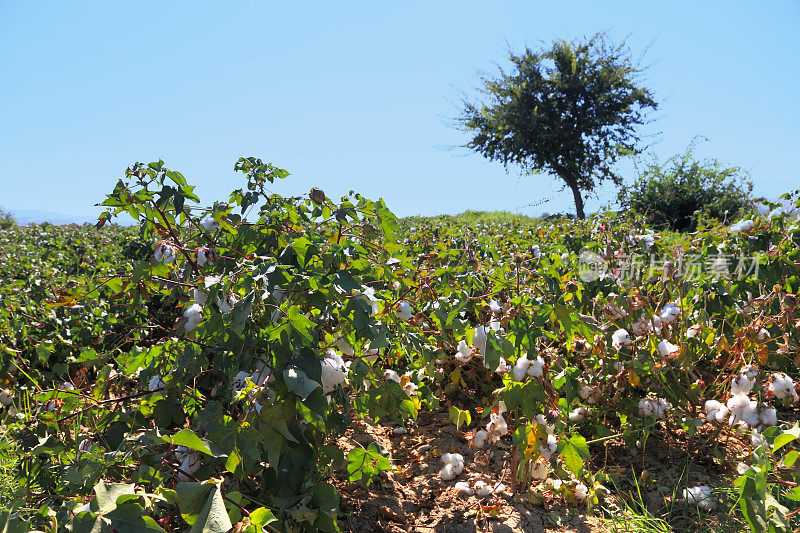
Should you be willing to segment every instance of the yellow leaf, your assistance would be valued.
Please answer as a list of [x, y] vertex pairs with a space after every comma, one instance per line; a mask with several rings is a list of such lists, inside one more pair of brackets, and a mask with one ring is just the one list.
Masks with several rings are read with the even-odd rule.
[[640, 378], [633, 368], [628, 371], [628, 380], [631, 385], [635, 387], [639, 384], [640, 380]]

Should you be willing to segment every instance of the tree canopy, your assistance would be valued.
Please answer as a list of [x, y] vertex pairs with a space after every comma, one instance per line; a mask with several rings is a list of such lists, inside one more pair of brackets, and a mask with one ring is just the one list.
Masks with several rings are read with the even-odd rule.
[[507, 169], [511, 165], [518, 165], [526, 173], [546, 172], [556, 175], [572, 190], [578, 217], [585, 218], [582, 191], [591, 192], [601, 181], [610, 180], [619, 185], [622, 178], [614, 171], [614, 164], [621, 157], [639, 152], [636, 128], [647, 121], [647, 110], [658, 108], [650, 91], [640, 85], [641, 69], [633, 59], [627, 46], [610, 44], [604, 34], [599, 33], [589, 38], [575, 42], [556, 41], [550, 49], [535, 51], [529, 48], [519, 55], [508, 53], [513, 69], [508, 72], [501, 67], [496, 77], [482, 77], [480, 92], [486, 99], [480, 103], [464, 102], [457, 121], [460, 128], [472, 135], [466, 146], [493, 161], [501, 161]]

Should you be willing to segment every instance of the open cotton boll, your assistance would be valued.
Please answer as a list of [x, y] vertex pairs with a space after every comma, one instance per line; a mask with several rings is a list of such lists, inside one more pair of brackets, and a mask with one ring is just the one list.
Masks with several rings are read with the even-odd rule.
[[778, 424], [777, 416], [777, 412], [775, 409], [770, 407], [765, 404], [761, 404], [758, 411], [759, 419], [760, 424], [767, 426], [774, 426]]
[[710, 486], [703, 485], [684, 489], [683, 496], [687, 503], [694, 504], [705, 510], [711, 510], [716, 506], [717, 502], [712, 496], [711, 490]]
[[755, 383], [755, 379], [749, 378], [747, 374], [739, 374], [732, 379], [731, 384], [731, 393], [734, 395], [739, 395], [741, 394], [746, 395], [750, 393], [753, 388]]
[[583, 385], [579, 390], [579, 395], [581, 399], [590, 404], [597, 404], [599, 401], [599, 394], [598, 390], [594, 387], [587, 385]]
[[476, 432], [472, 440], [473, 446], [477, 448], [483, 448], [485, 445], [489, 434], [488, 431], [481, 429]]
[[410, 304], [406, 301], [401, 301], [398, 306], [397, 314], [400, 319], [404, 321], [409, 321], [413, 317], [413, 313]]
[[766, 442], [765, 438], [761, 434], [758, 430], [754, 429], [751, 433], [751, 443], [754, 449], [759, 447], [765, 444]]
[[216, 303], [220, 313], [225, 314], [229, 313], [233, 309], [234, 305], [238, 302], [239, 298], [235, 295], [233, 293], [229, 293], [223, 300], [222, 296], [217, 299]]
[[796, 390], [795, 385], [791, 377], [784, 373], [779, 372], [772, 374], [768, 386], [768, 390], [774, 397], [779, 399], [790, 398], [796, 403], [798, 400], [798, 394]]
[[384, 377], [388, 382], [390, 380], [399, 383], [401, 379], [399, 374], [395, 371], [390, 369], [386, 369], [383, 375]]
[[378, 302], [381, 301], [375, 296], [375, 292], [374, 287], [362, 286], [361, 290], [357, 289], [354, 290], [355, 296], [359, 299], [365, 302], [370, 306], [372, 315], [378, 314], [379, 310], [379, 306]]
[[632, 342], [630, 336], [627, 330], [623, 329], [617, 329], [612, 335], [612, 344], [613, 348], [619, 351], [623, 347], [630, 346]]
[[686, 336], [688, 338], [693, 338], [699, 336], [702, 332], [702, 326], [699, 324], [694, 324], [687, 329]]
[[338, 385], [344, 383], [347, 374], [345, 364], [341, 356], [332, 350], [328, 350], [325, 357], [322, 361], [322, 370], [321, 377], [323, 392], [328, 393], [332, 392]]
[[191, 452], [183, 457], [180, 467], [180, 471], [177, 478], [181, 481], [187, 481], [194, 473], [198, 471], [201, 466], [201, 458], [199, 453], [195, 452]]
[[200, 304], [196, 303], [185, 309], [183, 316], [186, 320], [184, 327], [184, 331], [188, 333], [194, 330], [199, 324], [202, 320], [202, 313], [203, 309]]
[[757, 339], [762, 342], [767, 340], [771, 338], [769, 331], [764, 328], [761, 328], [758, 333], [757, 335]]
[[537, 356], [537, 358], [531, 362], [527, 369], [527, 375], [534, 377], [541, 377], [543, 373], [543, 368], [545, 363], [541, 356]]
[[166, 383], [162, 379], [160, 375], [154, 375], [150, 380], [148, 386], [148, 391], [152, 392], [162, 390], [166, 388]]
[[489, 496], [494, 493], [493, 487], [489, 484], [483, 481], [477, 481], [475, 484], [475, 493], [478, 498], [485, 498]]
[[162, 261], [167, 264], [172, 263], [175, 259], [177, 252], [176, 248], [170, 244], [165, 241], [160, 241], [156, 243], [154, 251], [154, 257], [155, 261]]
[[639, 401], [638, 408], [640, 416], [647, 417], [653, 417], [658, 420], [666, 418], [669, 410], [672, 406], [668, 401], [662, 398], [658, 398], [654, 399], [645, 397]]
[[580, 501], [585, 501], [588, 497], [588, 488], [582, 483], [578, 483], [574, 488], [574, 493], [576, 498]]
[[506, 360], [505, 359], [501, 357], [498, 363], [497, 370], [496, 368], [496, 373], [500, 375], [504, 375], [508, 373], [510, 369], [508, 364]]
[[492, 300], [489, 302], [489, 306], [493, 314], [498, 315], [502, 314], [503, 312], [502, 308], [496, 300]]
[[418, 386], [412, 382], [410, 381], [403, 385], [403, 387], [404, 391], [410, 396], [414, 396], [417, 394]]
[[567, 262], [569, 260], [570, 256], [571, 255], [567, 252], [563, 252], [560, 257], [563, 262]]
[[515, 381], [522, 381], [527, 374], [529, 368], [532, 362], [532, 361], [528, 359], [526, 355], [522, 354], [517, 359], [514, 366], [512, 371]]
[[619, 307], [613, 304], [609, 304], [604, 307], [604, 312], [608, 315], [611, 320], [618, 320], [625, 317], [628, 314], [626, 310]]
[[7, 407], [13, 404], [14, 392], [9, 389], [4, 389], [0, 391], [0, 405]]
[[231, 386], [232, 390], [237, 394], [246, 388], [248, 378], [251, 378], [251, 374], [244, 371], [239, 371], [236, 375], [232, 381]]
[[203, 227], [206, 232], [216, 232], [219, 228], [219, 223], [212, 217], [208, 217], [203, 220]]
[[661, 340], [658, 345], [658, 349], [659, 355], [663, 358], [674, 356], [680, 351], [680, 347], [666, 340]]
[[201, 306], [205, 305], [205, 304], [207, 300], [207, 296], [202, 290], [195, 288], [193, 291], [193, 298], [196, 303]]
[[727, 418], [730, 412], [726, 406], [720, 402], [715, 400], [707, 400], [704, 405], [704, 408], [706, 412], [706, 420], [710, 422], [716, 422], [723, 423]]
[[468, 482], [463, 481], [461, 482], [457, 482], [454, 486], [458, 493], [467, 496], [472, 496], [474, 492], [472, 488], [470, 487]]
[[549, 468], [547, 462], [540, 462], [536, 463], [531, 463], [530, 472], [531, 478], [534, 479], [543, 480], [547, 479], [549, 472]]
[[659, 314], [659, 318], [662, 323], [668, 325], [675, 321], [679, 317], [680, 313], [680, 309], [675, 303], [669, 302], [671, 303], [667, 303]]
[[464, 340], [461, 340], [458, 345], [457, 350], [455, 357], [458, 363], [463, 365], [468, 363], [472, 356], [472, 349], [468, 346]]
[[473, 338], [473, 345], [478, 348], [481, 353], [485, 353], [486, 348], [486, 344], [488, 336], [488, 329], [484, 326], [479, 326], [475, 328]]
[[755, 226], [754, 221], [750, 219], [746, 219], [738, 222], [732, 225], [730, 229], [732, 232], [739, 233], [747, 233], [753, 230]]
[[567, 419], [571, 422], [580, 422], [585, 420], [591, 413], [591, 408], [580, 406], [570, 412]]

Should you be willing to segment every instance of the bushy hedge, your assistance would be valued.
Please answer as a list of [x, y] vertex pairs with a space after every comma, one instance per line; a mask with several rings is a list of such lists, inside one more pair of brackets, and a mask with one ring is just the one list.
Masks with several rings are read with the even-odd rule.
[[661, 229], [668, 228], [679, 231], [695, 231], [701, 218], [715, 218], [722, 221], [734, 219], [740, 211], [750, 204], [750, 194], [753, 187], [742, 168], [725, 166], [715, 159], [702, 161], [695, 158], [690, 150], [673, 157], [662, 164], [656, 161], [649, 164], [632, 185], [622, 188], [617, 199], [623, 208], [645, 216], [653, 226]]

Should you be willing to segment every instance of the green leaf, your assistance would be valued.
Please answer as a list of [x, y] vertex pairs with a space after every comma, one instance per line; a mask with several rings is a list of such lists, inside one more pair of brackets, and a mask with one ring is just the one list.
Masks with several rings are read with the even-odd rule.
[[773, 451], [776, 452], [782, 447], [786, 445], [799, 438], [800, 438], [800, 427], [797, 423], [790, 429], [782, 432], [775, 437]]
[[227, 512], [222, 494], [221, 483], [208, 481], [204, 482], [179, 482], [175, 488], [178, 495], [178, 501], [181, 515], [187, 523], [191, 525], [190, 533], [226, 533], [233, 527]]
[[190, 429], [185, 428], [171, 436], [162, 436], [161, 438], [166, 442], [179, 446], [184, 446], [192, 450], [201, 452], [212, 457], [216, 455], [211, 450], [208, 443], [200, 438]]
[[283, 377], [289, 391], [295, 393], [303, 400], [304, 400], [316, 389], [320, 387], [319, 383], [316, 382], [307, 376], [305, 372], [296, 367], [292, 367], [283, 371]]
[[449, 409], [450, 420], [455, 424], [457, 429], [459, 429], [461, 425], [469, 426], [471, 423], [471, 413], [467, 410], [461, 410], [454, 406], [451, 406]]
[[583, 466], [585, 460], [590, 460], [590, 454], [585, 438], [579, 435], [574, 435], [568, 440], [562, 438], [560, 454], [564, 461], [565, 465], [570, 472], [577, 476]]

